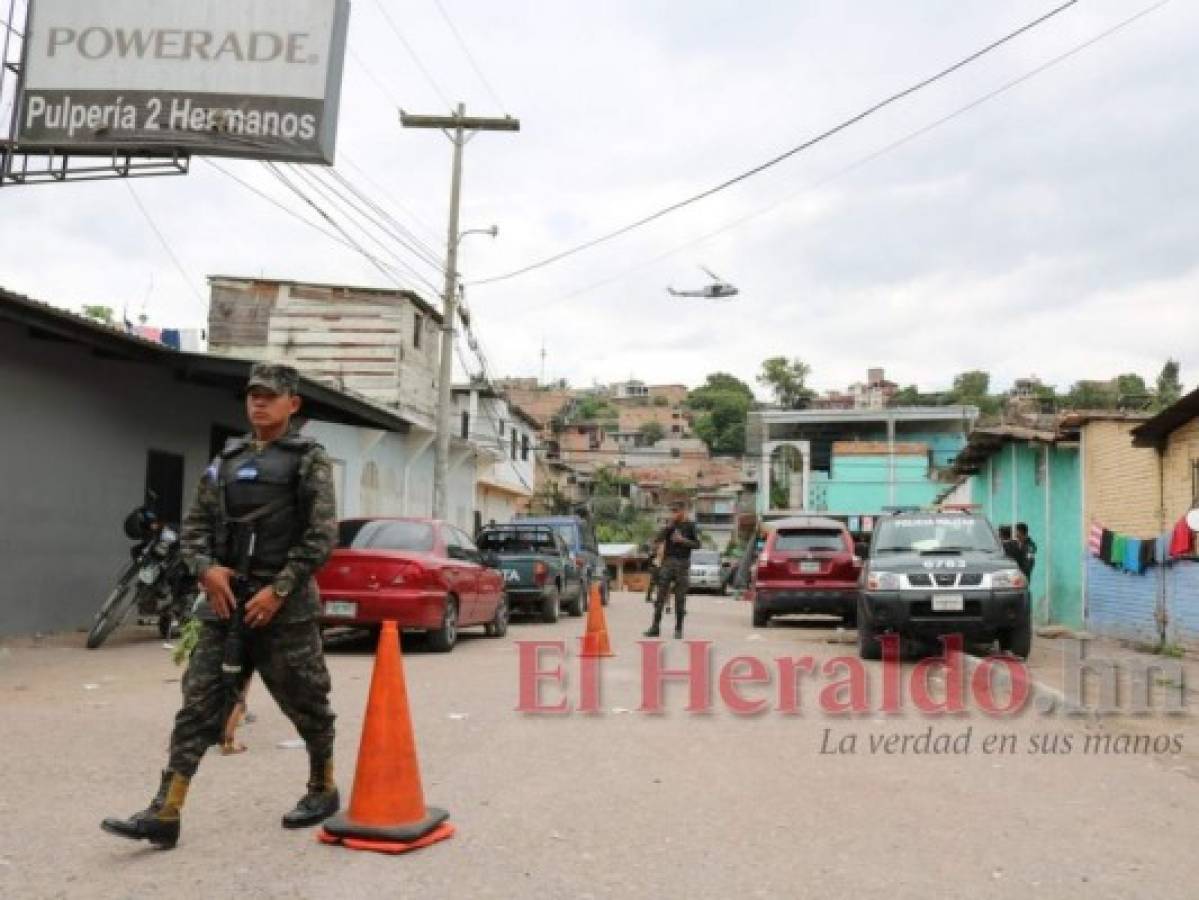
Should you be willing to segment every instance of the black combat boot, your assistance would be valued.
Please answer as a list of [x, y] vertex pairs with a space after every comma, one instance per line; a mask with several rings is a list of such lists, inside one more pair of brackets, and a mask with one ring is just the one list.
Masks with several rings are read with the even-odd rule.
[[662, 615], [660, 606], [656, 606], [651, 626], [642, 634], [648, 638], [655, 638], [660, 636], [660, 624]]
[[306, 794], [297, 804], [295, 808], [282, 817], [283, 828], [295, 829], [316, 825], [338, 812], [340, 808], [340, 796], [334, 780], [332, 759], [310, 757], [310, 774]]
[[102, 830], [114, 835], [133, 840], [148, 840], [153, 846], [163, 849], [173, 849], [176, 845], [180, 834], [181, 812], [191, 780], [168, 769], [162, 772], [162, 779], [158, 792], [146, 809], [133, 815], [127, 819], [106, 818], [101, 824]]

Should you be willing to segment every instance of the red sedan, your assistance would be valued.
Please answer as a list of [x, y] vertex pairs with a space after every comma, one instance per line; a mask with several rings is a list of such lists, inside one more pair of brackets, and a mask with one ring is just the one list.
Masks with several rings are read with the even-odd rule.
[[431, 648], [445, 653], [453, 649], [461, 628], [480, 624], [489, 636], [502, 636], [507, 632], [509, 614], [502, 574], [486, 563], [486, 557], [463, 531], [445, 522], [428, 519], [375, 518], [346, 520], [340, 523], [338, 548], [317, 575], [322, 602], [321, 623], [327, 626], [376, 627], [389, 620], [405, 629], [425, 631]]

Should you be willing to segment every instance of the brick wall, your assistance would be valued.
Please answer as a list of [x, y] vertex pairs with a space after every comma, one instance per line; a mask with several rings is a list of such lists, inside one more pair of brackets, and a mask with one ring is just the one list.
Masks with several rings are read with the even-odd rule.
[[1199, 459], [1199, 418], [1172, 433], [1164, 460], [1165, 504], [1163, 527], [1170, 527], [1196, 504], [1197, 499], [1193, 495], [1193, 466]]
[[1086, 425], [1084, 431], [1085, 513], [1088, 521], [1095, 521], [1112, 530], [1140, 538], [1155, 536], [1161, 532], [1160, 473], [1156, 452], [1151, 449], [1133, 448], [1131, 432], [1139, 423], [1095, 421]]

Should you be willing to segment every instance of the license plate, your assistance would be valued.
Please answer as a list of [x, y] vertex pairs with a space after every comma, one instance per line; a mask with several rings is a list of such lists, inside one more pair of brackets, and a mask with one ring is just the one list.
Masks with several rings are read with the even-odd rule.
[[326, 601], [324, 605], [325, 615], [331, 617], [336, 617], [353, 618], [357, 616], [357, 603], [346, 601]]
[[822, 564], [818, 561], [804, 561], [800, 563], [799, 568], [800, 573], [805, 574], [817, 574], [821, 572]]
[[942, 595], [934, 595], [932, 599], [932, 609], [935, 611], [950, 612], [961, 612], [964, 608], [964, 597], [960, 594], [946, 594]]

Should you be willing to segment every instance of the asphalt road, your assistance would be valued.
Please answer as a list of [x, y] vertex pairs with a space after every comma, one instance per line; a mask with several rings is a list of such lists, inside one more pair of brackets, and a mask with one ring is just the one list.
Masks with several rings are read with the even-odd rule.
[[[305, 754], [278, 746], [295, 735], [257, 685], [249, 703], [257, 719], [240, 733], [250, 752], [230, 758], [211, 753], [192, 785], [180, 846], [162, 853], [112, 838], [98, 830], [101, 817], [141, 809], [155, 786], [178, 693], [179, 671], [148, 630], [128, 629], [99, 651], [82, 650], [82, 634], [8, 642], [0, 648], [0, 739], [4, 746], [0, 810], [0, 897], [546, 897], [1024, 897], [1193, 897], [1199, 870], [1195, 850], [1199, 782], [1184, 763], [1194, 750], [1191, 719], [1109, 723], [1028, 712], [1018, 717], [990, 716], [978, 709], [941, 717], [882, 712], [879, 664], [870, 664], [869, 711], [847, 716], [822, 713], [819, 695], [849, 671], [843, 664], [819, 674], [827, 660], [855, 653], [851, 635], [822, 625], [784, 623], [754, 632], [746, 605], [710, 597], [693, 597], [687, 637], [712, 640], [714, 665], [750, 653], [777, 673], [776, 657], [813, 657], [816, 675], [801, 677], [798, 714], [735, 715], [724, 706], [716, 679], [711, 713], [689, 714], [687, 685], [667, 685], [662, 715], [643, 714], [640, 634], [649, 612], [638, 596], [617, 594], [607, 611], [616, 657], [602, 663], [602, 714], [539, 715], [519, 713], [519, 640], [576, 640], [582, 620], [565, 618], [555, 626], [517, 622], [505, 640], [468, 635], [450, 656], [424, 652], [417, 638], [404, 640], [407, 677], [427, 802], [449, 809], [459, 832], [453, 840], [401, 858], [320, 846], [311, 832], [285, 832], [277, 820], [303, 791]], [[373, 658], [370, 643], [348, 640], [330, 650], [339, 723], [339, 781], [348, 796]], [[1188, 742], [1182, 753], [1082, 752], [1088, 734], [1131, 734], [1142, 728]], [[771, 686], [744, 686], [743, 695], [779, 701], [778, 675]], [[686, 663], [685, 648], [666, 640], [670, 666]], [[961, 753], [924, 752], [955, 739]], [[1006, 738], [1015, 752], [996, 752]], [[559, 699], [551, 684], [542, 700]]]

